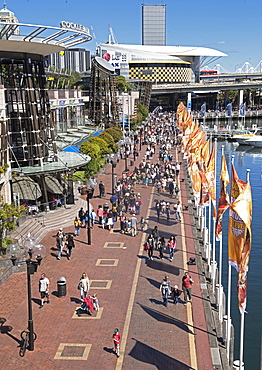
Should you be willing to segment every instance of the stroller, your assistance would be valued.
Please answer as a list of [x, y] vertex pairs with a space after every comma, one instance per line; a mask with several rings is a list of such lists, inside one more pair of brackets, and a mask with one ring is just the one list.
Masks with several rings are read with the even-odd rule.
[[84, 311], [91, 316], [92, 316], [92, 315], [94, 311], [93, 304], [92, 300], [90, 296], [88, 296], [84, 298], [83, 301], [82, 305], [80, 306], [80, 310]]

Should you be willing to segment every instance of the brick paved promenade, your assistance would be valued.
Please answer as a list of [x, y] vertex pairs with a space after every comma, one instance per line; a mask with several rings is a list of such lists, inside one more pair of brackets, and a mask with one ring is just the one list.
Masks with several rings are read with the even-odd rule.
[[[169, 262], [166, 255], [161, 261], [156, 250], [154, 261], [148, 260], [142, 246], [145, 238], [149, 230], [134, 237], [120, 234], [118, 221], [113, 231], [104, 230], [96, 224], [92, 232], [92, 246], [87, 245], [86, 229], [81, 229], [81, 236], [76, 238], [76, 246], [73, 250], [71, 261], [63, 256], [60, 261], [56, 259], [55, 235], [57, 230], [48, 233], [42, 240], [47, 249], [47, 255], [38, 270], [32, 277], [32, 289], [34, 328], [37, 335], [34, 352], [27, 352], [24, 358], [19, 357], [20, 333], [27, 328], [27, 292], [25, 272], [14, 274], [0, 287], [0, 315], [2, 324], [0, 337], [1, 353], [1, 364], [3, 369], [107, 369], [188, 369], [211, 370], [212, 366], [205, 318], [197, 268], [193, 265], [189, 270], [195, 282], [193, 288], [193, 303], [184, 306], [181, 300], [177, 306], [170, 301], [168, 308], [163, 307], [159, 285], [164, 275], [168, 274], [173, 286], [176, 282], [181, 289], [181, 278], [187, 267], [186, 263], [191, 256], [195, 256], [194, 239], [191, 228], [189, 211], [184, 211], [182, 223], [175, 223], [173, 212], [169, 224], [164, 216], [157, 222], [154, 206], [155, 198], [166, 199], [174, 203], [167, 194], [156, 195], [152, 186], [136, 185], [136, 192], [140, 192], [142, 199], [141, 216], [147, 216], [150, 229], [157, 225], [162, 235], [166, 238], [172, 233], [177, 234], [177, 246], [173, 262]], [[90, 294], [97, 292], [100, 305], [99, 313], [91, 317], [84, 314], [79, 317], [75, 314], [75, 309], [80, 306], [78, 283], [82, 272], [87, 272], [91, 283]], [[38, 279], [43, 271], [51, 281], [51, 304], [39, 309]], [[106, 197], [102, 200], [95, 195], [91, 202], [95, 210], [98, 205], [110, 200], [111, 192], [111, 165], [106, 167], [106, 174], [100, 175], [98, 181], [103, 180], [106, 187]], [[112, 335], [114, 327], [118, 327], [122, 335], [121, 352], [118, 360], [112, 351]], [[67, 297], [58, 299], [56, 282], [63, 275], [67, 281]], [[181, 190], [180, 195], [183, 205], [187, 205], [185, 182], [181, 182]], [[124, 168], [124, 161], [120, 161], [115, 170], [119, 178]], [[64, 228], [64, 232], [73, 232], [73, 226]], [[137, 162], [142, 159], [145, 150], [144, 146]], [[180, 178], [184, 176], [182, 168]]]

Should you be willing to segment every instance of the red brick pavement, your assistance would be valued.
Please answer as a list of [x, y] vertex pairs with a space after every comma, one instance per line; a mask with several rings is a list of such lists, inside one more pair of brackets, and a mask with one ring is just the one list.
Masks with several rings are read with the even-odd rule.
[[[27, 294], [25, 273], [13, 274], [0, 288], [0, 317], [6, 319], [1, 329], [0, 341], [2, 367], [8, 369], [56, 369], [115, 369], [117, 360], [112, 351], [112, 332], [115, 326], [123, 333], [127, 309], [142, 237], [141, 231], [135, 238], [118, 233], [118, 223], [112, 233], [97, 226], [92, 231], [92, 246], [87, 245], [86, 229], [81, 229], [81, 236], [76, 239], [76, 247], [69, 262], [64, 256], [60, 261], [56, 260], [55, 237], [56, 231], [48, 233], [41, 242], [47, 247], [47, 255], [32, 280], [33, 314], [35, 331], [38, 337], [35, 343], [35, 351], [26, 353], [24, 358], [19, 357], [19, 348], [20, 332], [27, 327]], [[158, 286], [164, 274], [169, 273], [172, 284], [181, 282], [182, 250], [178, 247], [173, 264], [166, 260], [146, 261], [142, 255], [138, 258], [143, 258], [130, 328], [124, 359], [123, 368], [128, 369], [160, 368], [188, 369], [190, 364], [187, 333], [191, 330], [186, 323], [186, 309], [181, 303], [177, 306], [171, 305], [166, 309], [161, 304], [161, 297]], [[91, 289], [91, 294], [96, 291], [103, 311], [100, 319], [72, 318], [76, 308], [79, 307], [79, 293], [77, 286], [80, 276], [85, 270], [91, 280], [112, 280], [111, 289]], [[209, 365], [209, 348], [204, 337], [207, 338], [204, 317], [199, 311], [201, 307], [201, 295], [196, 275], [194, 288], [193, 311], [199, 369], [211, 369], [211, 367], [201, 367], [202, 361]], [[54, 358], [61, 343], [76, 344], [92, 344], [87, 361]], [[51, 280], [51, 304], [39, 309], [38, 279], [43, 271]], [[136, 188], [141, 194], [143, 203], [141, 209], [141, 215], [145, 216], [147, 212], [151, 189], [141, 185]], [[165, 220], [161, 220], [158, 227], [166, 233], [175, 232], [178, 236], [178, 246], [180, 245], [180, 226], [171, 222], [168, 226]], [[67, 296], [59, 299], [56, 294], [56, 282], [63, 275], [67, 280]], [[111, 166], [107, 166], [107, 174], [99, 176], [105, 183], [107, 194], [105, 200], [109, 201], [111, 188]], [[61, 356], [82, 356], [83, 348], [72, 346], [64, 349]], [[118, 259], [118, 265], [114, 267], [108, 266], [96, 266], [97, 259]], [[124, 242], [124, 248], [104, 248], [104, 242]], [[115, 171], [118, 177], [124, 168], [124, 161], [120, 161]], [[149, 223], [153, 226], [156, 222], [154, 211], [150, 211]], [[101, 199], [95, 197], [91, 200], [94, 208], [101, 203]], [[193, 241], [190, 245], [190, 236], [187, 231], [188, 248], [193, 248]], [[73, 226], [65, 229], [66, 232], [73, 232]], [[183, 203], [186, 189], [182, 189]], [[198, 357], [204, 354], [207, 360]], [[203, 344], [199, 345], [198, 338]]]

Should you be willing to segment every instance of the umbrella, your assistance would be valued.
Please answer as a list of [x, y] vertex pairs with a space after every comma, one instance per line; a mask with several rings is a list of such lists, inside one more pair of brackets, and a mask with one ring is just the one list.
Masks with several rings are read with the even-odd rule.
[[36, 200], [42, 196], [42, 192], [38, 183], [35, 182], [32, 178], [25, 176], [16, 176], [12, 178], [12, 187], [13, 193], [15, 193], [19, 194], [20, 199], [27, 200]]

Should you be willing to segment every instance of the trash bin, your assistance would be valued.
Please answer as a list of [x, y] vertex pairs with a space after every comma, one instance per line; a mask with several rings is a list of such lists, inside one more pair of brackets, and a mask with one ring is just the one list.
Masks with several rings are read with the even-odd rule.
[[63, 277], [59, 277], [61, 278], [57, 281], [57, 285], [58, 297], [65, 297], [66, 295], [66, 279]]

